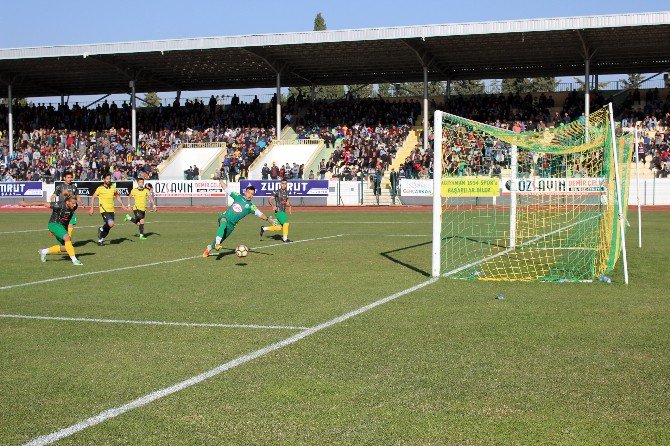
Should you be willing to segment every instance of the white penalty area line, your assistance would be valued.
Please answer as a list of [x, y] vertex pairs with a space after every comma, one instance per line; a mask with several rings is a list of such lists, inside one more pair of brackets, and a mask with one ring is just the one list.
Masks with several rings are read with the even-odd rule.
[[[22, 287], [41, 284], [48, 283], [80, 277], [92, 275], [109, 273], [147, 267], [179, 262], [201, 258], [202, 254], [201, 255], [193, 256], [169, 260], [160, 261], [137, 265], [88, 272], [58, 277], [36, 281], [4, 286], [0, 287], [0, 291]], [[250, 248], [251, 251], [280, 246], [289, 246], [294, 244], [335, 238], [344, 236], [342, 234], [335, 235], [301, 240], [294, 241], [290, 243], [279, 243]]]
[[295, 343], [317, 332], [338, 324], [381, 305], [418, 290], [439, 280], [438, 278], [432, 278], [419, 284], [332, 319], [277, 342], [245, 355], [236, 358], [207, 371], [173, 385], [153, 392], [122, 405], [101, 412], [68, 427], [43, 436], [37, 437], [26, 443], [25, 446], [42, 446], [50, 444], [132, 410], [146, 405], [164, 397], [174, 394], [243, 364]]
[[0, 314], [0, 318], [22, 319], [43, 320], [77, 322], [103, 323], [116, 324], [134, 324], [141, 325], [164, 326], [204, 327], [229, 328], [258, 329], [274, 329], [297, 330], [304, 330], [309, 327], [297, 326], [263, 325], [245, 324], [200, 323], [178, 322], [156, 321], [128, 320], [102, 319], [96, 318], [70, 317], [42, 316], [36, 315]]
[[364, 236], [376, 238], [377, 237], [425, 237], [432, 237], [432, 234], [382, 234], [362, 233], [348, 233], [344, 235], [351, 236]]

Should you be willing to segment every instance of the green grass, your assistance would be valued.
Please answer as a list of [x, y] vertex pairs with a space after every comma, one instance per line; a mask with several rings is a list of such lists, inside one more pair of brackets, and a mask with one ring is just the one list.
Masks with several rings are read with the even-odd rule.
[[[670, 307], [669, 302], [667, 213], [645, 213], [645, 249], [636, 248], [636, 226], [629, 230], [630, 287], [624, 286], [619, 263], [612, 284], [497, 283], [445, 279], [228, 371], [192, 387], [65, 438], [58, 444], [307, 444], [439, 444], [460, 445], [519, 444], [670, 444], [670, 377]], [[430, 215], [424, 212], [297, 212], [292, 216], [291, 239], [300, 240], [343, 234], [335, 238], [257, 249], [279, 241], [258, 236], [259, 219], [246, 218], [224, 245], [229, 251], [242, 242], [253, 249], [247, 259], [237, 259], [227, 251], [220, 255], [0, 290], [0, 314], [13, 314], [205, 323], [313, 326], [425, 281], [430, 270]], [[139, 325], [0, 318], [0, 444], [20, 444], [190, 377], [300, 332], [295, 330]], [[41, 264], [36, 249], [54, 244], [46, 231], [5, 233], [46, 228], [47, 213], [0, 213], [0, 248], [5, 254], [0, 287], [64, 276], [198, 256], [215, 231], [215, 214], [180, 213], [150, 214], [146, 242], [134, 238], [135, 226], [120, 224], [108, 238], [117, 243], [98, 248], [93, 241], [98, 219], [81, 214], [74, 238], [84, 267], [76, 268], [58, 255]]]

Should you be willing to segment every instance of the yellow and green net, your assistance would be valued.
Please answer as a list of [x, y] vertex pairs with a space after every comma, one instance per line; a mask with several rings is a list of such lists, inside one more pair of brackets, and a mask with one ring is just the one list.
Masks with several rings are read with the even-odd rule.
[[443, 118], [443, 196], [446, 184], [471, 184], [474, 190], [486, 190], [480, 184], [491, 185], [491, 177], [499, 182], [499, 194], [464, 194], [465, 188], [452, 188], [443, 199], [442, 222], [442, 240], [444, 251], [442, 270], [449, 277], [484, 280], [561, 281], [578, 281], [589, 280], [610, 273], [619, 257], [621, 236], [618, 221], [619, 210], [626, 219], [632, 139], [629, 135], [615, 136], [623, 207], [618, 207], [611, 125], [608, 109], [604, 108], [569, 124], [543, 131], [515, 132], [444, 113]]

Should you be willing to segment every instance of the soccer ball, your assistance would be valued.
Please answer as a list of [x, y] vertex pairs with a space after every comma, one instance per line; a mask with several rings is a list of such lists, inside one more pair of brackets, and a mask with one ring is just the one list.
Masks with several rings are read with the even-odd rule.
[[249, 251], [249, 249], [244, 245], [240, 245], [236, 247], [235, 252], [236, 256], [239, 257], [245, 257], [248, 255]]

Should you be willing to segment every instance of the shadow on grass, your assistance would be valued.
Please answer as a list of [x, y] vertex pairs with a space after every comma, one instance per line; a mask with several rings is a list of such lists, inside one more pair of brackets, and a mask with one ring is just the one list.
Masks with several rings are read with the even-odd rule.
[[225, 249], [224, 251], [222, 247], [222, 251], [219, 251], [216, 256], [216, 260], [220, 260], [223, 258], [233, 255], [235, 255], [235, 251], [232, 249]]
[[124, 237], [123, 238], [119, 238], [111, 240], [109, 242], [110, 245], [117, 245], [127, 241], [132, 242], [134, 241], [128, 238]]
[[424, 246], [432, 244], [432, 241], [429, 241], [400, 248], [380, 253], [380, 255], [393, 262], [400, 265], [405, 267], [426, 277], [430, 277], [432, 275], [430, 273], [419, 268], [415, 266], [405, 262], [392, 255], [393, 254], [407, 250]]
[[[381, 253], [379, 254], [391, 261], [414, 271], [426, 277], [431, 277], [430, 273], [403, 261], [393, 256], [392, 254], [410, 249], [433, 244], [431, 241], [416, 244]], [[444, 237], [440, 239], [443, 244], [446, 240], [454, 238], [461, 238], [472, 242], [506, 249], [507, 246], [497, 244], [487, 240], [480, 240], [468, 237], [453, 236], [449, 237]]]
[[73, 247], [78, 248], [76, 247], [81, 247], [85, 246], [89, 244], [95, 244], [96, 242], [95, 240], [91, 239], [87, 240], [82, 240], [73, 242]]
[[[95, 255], [95, 253], [87, 252], [83, 253], [76, 253], [76, 257], [78, 258], [90, 256]], [[59, 259], [57, 260], [62, 261], [66, 261], [71, 262], [71, 258], [64, 253], [63, 252], [63, 256]], [[48, 256], [47, 259], [49, 259]]]

